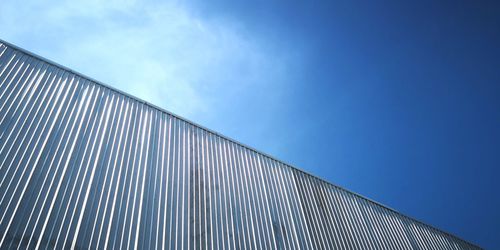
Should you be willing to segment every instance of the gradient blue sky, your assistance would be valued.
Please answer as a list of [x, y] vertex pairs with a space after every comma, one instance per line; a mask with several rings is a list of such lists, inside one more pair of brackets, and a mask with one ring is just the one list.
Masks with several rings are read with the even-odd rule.
[[72, 0], [64, 1], [6, 0], [0, 6], [0, 34], [1, 38], [109, 84], [265, 152], [334, 183], [385, 204], [403, 213], [490, 249], [500, 249], [500, 186], [497, 181], [500, 175], [500, 6], [492, 1], [374, 1], [367, 2], [349, 1], [136, 1]]

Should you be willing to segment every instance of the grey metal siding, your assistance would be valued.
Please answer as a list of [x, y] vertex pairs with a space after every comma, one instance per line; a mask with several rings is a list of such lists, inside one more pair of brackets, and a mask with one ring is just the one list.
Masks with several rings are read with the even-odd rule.
[[474, 249], [478, 247], [451, 235], [414, 220], [377, 203], [329, 183], [188, 121], [9, 44], [0, 41], [0, 248], [70, 248], [123, 249], [133, 248], [148, 249], [166, 248], [173, 249]]

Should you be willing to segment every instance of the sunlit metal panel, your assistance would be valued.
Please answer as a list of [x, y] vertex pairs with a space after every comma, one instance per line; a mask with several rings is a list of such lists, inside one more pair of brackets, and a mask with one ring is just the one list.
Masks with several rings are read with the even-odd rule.
[[410, 218], [368, 199], [331, 184], [269, 156], [71, 70], [0, 40], [0, 249], [26, 248], [161, 249], [479, 249], [475, 245]]

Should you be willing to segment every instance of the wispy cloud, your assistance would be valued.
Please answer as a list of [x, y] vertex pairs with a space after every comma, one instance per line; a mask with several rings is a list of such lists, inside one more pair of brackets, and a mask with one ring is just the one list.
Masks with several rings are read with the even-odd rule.
[[[154, 3], [133, 0], [121, 1], [80, 0], [82, 1], [47, 2], [23, 1], [23, 8], [19, 8], [13, 1], [2, 4], [0, 11], [0, 34], [3, 38], [29, 48], [54, 60], [178, 114], [197, 120], [208, 120], [215, 109], [220, 109], [246, 95], [250, 95], [257, 90], [271, 91], [277, 89], [285, 89], [286, 79], [290, 72], [287, 52], [270, 50], [267, 44], [272, 42], [264, 38], [252, 39], [253, 34], [239, 26], [235, 21], [208, 20], [192, 14], [187, 7], [178, 2]], [[273, 95], [273, 102], [279, 102], [280, 95]]]

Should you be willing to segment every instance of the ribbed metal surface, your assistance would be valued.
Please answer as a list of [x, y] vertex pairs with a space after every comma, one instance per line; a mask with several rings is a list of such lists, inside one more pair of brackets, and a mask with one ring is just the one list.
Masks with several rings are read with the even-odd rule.
[[0, 248], [69, 248], [126, 249], [130, 248], [151, 249], [161, 248], [178, 249], [473, 249], [477, 247], [453, 236], [411, 219], [369, 200], [326, 182], [247, 147], [101, 84], [0, 41]]

